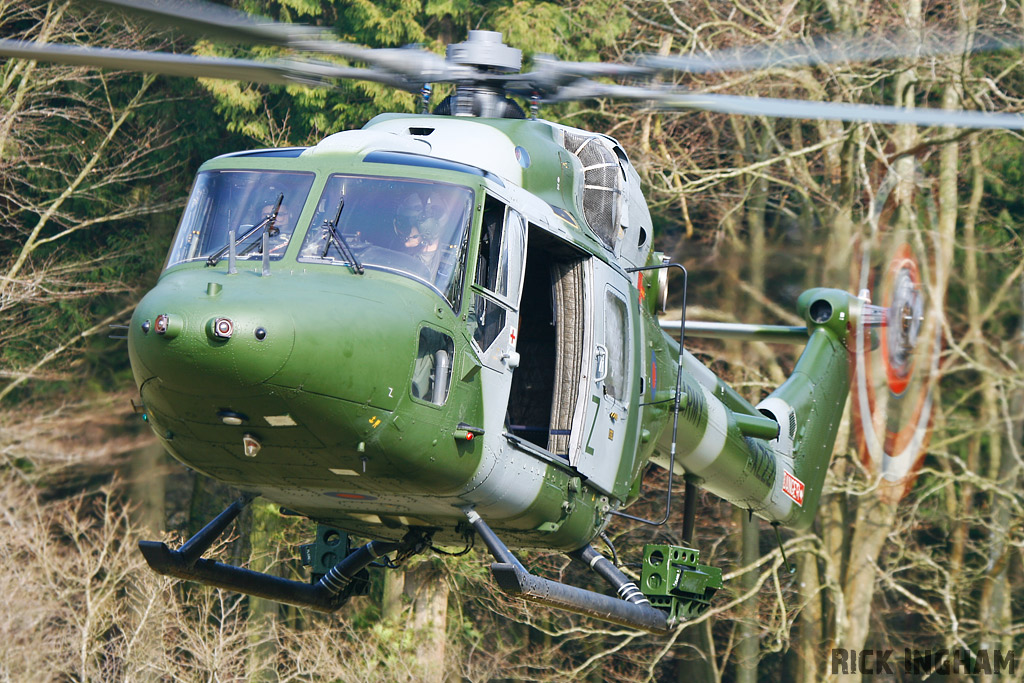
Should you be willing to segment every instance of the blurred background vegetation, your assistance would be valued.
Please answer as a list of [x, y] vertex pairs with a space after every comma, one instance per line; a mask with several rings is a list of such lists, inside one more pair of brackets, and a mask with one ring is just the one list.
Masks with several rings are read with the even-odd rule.
[[[885, 486], [856, 432], [857, 413], [847, 410], [817, 522], [809, 533], [782, 533], [795, 573], [785, 571], [773, 532], [711, 496], [702, 498], [697, 527], [702, 560], [723, 568], [728, 580], [710, 613], [661, 639], [514, 602], [497, 593], [480, 550], [458, 558], [433, 556], [375, 578], [370, 594], [328, 617], [167, 580], [147, 570], [134, 544], [141, 537], [189, 535], [221, 508], [232, 492], [192, 475], [162, 452], [129, 406], [135, 392], [123, 344], [106, 336], [156, 280], [194, 171], [204, 159], [241, 148], [309, 144], [385, 111], [415, 111], [415, 98], [374, 84], [348, 83], [333, 91], [166, 78], [10, 61], [0, 63], [0, 504], [0, 677], [4, 680], [554, 680], [817, 681], [830, 676], [830, 648], [1015, 650], [1024, 658], [1024, 500], [1020, 488], [1024, 423], [1024, 286], [1020, 223], [1024, 216], [1024, 145], [1019, 134], [670, 112], [598, 102], [544, 108], [545, 118], [616, 136], [640, 171], [655, 220], [658, 247], [688, 267], [691, 318], [792, 324], [795, 298], [803, 288], [822, 284], [856, 291], [875, 282], [893, 249], [885, 229], [902, 230], [921, 253], [923, 278], [937, 307], [941, 357], [920, 391], [932, 388], [933, 427], [917, 476], [905, 490]], [[831, 33], [871, 36], [894, 28], [1022, 32], [1021, 1], [690, 0], [241, 0], [235, 6], [278, 19], [333, 27], [341, 38], [376, 47], [420, 43], [439, 52], [474, 28], [498, 30], [516, 47], [578, 60], [619, 60], [631, 52], [701, 53], [736, 46], [766, 46]], [[1023, 51], [688, 76], [680, 84], [713, 92], [835, 101], [1007, 111], [1024, 111]], [[219, 54], [235, 53], [57, 1], [0, 0], [0, 35], [32, 40]], [[246, 513], [223, 557], [290, 576], [312, 527], [257, 504]], [[690, 342], [691, 349], [754, 401], [780, 382], [795, 364], [795, 349], [761, 344]], [[669, 525], [654, 530], [618, 521], [609, 530], [624, 562], [637, 562], [643, 542], [680, 542], [678, 510]], [[583, 584], [591, 580], [557, 556], [535, 555], [530, 568]], [[652, 470], [635, 513], [655, 515], [663, 501], [664, 479]]]

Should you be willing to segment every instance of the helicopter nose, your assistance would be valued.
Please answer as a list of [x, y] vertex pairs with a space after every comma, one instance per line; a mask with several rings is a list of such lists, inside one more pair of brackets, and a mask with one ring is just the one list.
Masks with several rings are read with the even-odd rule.
[[256, 386], [270, 379], [286, 364], [294, 346], [294, 323], [287, 308], [255, 299], [241, 288], [209, 283], [205, 296], [190, 296], [174, 287], [157, 287], [137, 306], [129, 331], [129, 346], [133, 367], [143, 368], [144, 379], [158, 377], [168, 388], [190, 392], [201, 391], [208, 395], [236, 394], [238, 390]]

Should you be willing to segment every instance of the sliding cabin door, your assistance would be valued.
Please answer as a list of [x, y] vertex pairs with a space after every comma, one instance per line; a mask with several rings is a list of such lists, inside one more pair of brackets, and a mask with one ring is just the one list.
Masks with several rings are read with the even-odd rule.
[[626, 443], [629, 403], [634, 381], [633, 334], [636, 314], [629, 304], [627, 279], [595, 257], [590, 270], [591, 281], [587, 289], [591, 296], [589, 321], [592, 327], [585, 367], [587, 377], [582, 436], [575, 464], [578, 470], [595, 485], [608, 493], [612, 492], [625, 448], [633, 449], [635, 445]]

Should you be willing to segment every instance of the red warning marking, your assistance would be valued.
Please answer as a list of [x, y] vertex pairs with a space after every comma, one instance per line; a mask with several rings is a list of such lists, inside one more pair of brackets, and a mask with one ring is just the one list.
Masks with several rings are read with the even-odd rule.
[[782, 489], [783, 493], [793, 500], [798, 505], [802, 507], [804, 496], [804, 484], [798, 479], [787, 471], [784, 471], [784, 480]]
[[336, 498], [352, 500], [376, 500], [376, 497], [362, 494], [341, 492], [327, 492], [325, 495]]

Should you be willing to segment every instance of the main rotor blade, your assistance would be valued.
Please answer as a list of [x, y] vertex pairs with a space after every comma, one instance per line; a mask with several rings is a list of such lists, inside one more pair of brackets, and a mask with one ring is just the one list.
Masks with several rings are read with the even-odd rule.
[[648, 54], [637, 57], [637, 65], [667, 72], [684, 73], [711, 73], [727, 71], [745, 72], [772, 68], [834, 64], [844, 62], [863, 62], [907, 57], [916, 58], [981, 52], [1024, 47], [1024, 41], [1015, 36], [934, 31], [919, 36], [910, 32], [866, 37], [820, 37], [809, 43], [791, 42], [773, 45], [715, 51], [703, 56], [689, 55], [665, 56]]
[[922, 108], [911, 109], [889, 106], [765, 98], [712, 94], [684, 94], [664, 98], [658, 101], [673, 107], [690, 108], [734, 114], [757, 115], [814, 120], [821, 119], [854, 122], [895, 124], [911, 124], [921, 126], [950, 126], [960, 128], [1024, 130], [1024, 116], [1017, 114], [994, 113], [962, 110], [957, 111]]
[[294, 60], [280, 60], [258, 62], [242, 59], [203, 57], [176, 54], [29, 42], [0, 38], [0, 57], [6, 57], [112, 69], [140, 71], [175, 76], [235, 80], [265, 84], [300, 84], [318, 87], [335, 87], [329, 81], [335, 79], [352, 79], [384, 83], [396, 87], [415, 90], [418, 86], [392, 75], [369, 70], [324, 63]]
[[507, 78], [510, 92], [527, 96], [534, 92], [559, 98], [555, 91], [562, 86], [571, 86], [577, 78], [612, 77], [650, 77], [659, 72], [684, 73], [711, 73], [725, 71], [751, 71], [778, 67], [811, 66], [844, 62], [858, 62], [907, 57], [921, 57], [968, 53], [1024, 47], [1024, 41], [1013, 35], [969, 34], [931, 30], [921, 36], [907, 32], [866, 37], [824, 36], [809, 42], [794, 42], [717, 51], [703, 56], [690, 55], [666, 56], [645, 54], [637, 56], [633, 64], [592, 62], [563, 62], [549, 55], [536, 55], [534, 71]]
[[174, 28], [196, 36], [213, 38], [229, 42], [266, 44], [290, 47], [295, 41], [312, 41], [327, 38], [331, 35], [326, 29], [299, 24], [292, 24], [277, 22], [226, 7], [196, 0], [163, 0], [159, 3], [148, 0], [89, 0], [94, 4], [105, 6], [148, 20], [164, 28]]
[[398, 48], [365, 48], [351, 43], [319, 41], [312, 42], [298, 41], [292, 45], [295, 49], [335, 55], [369, 64], [387, 70], [419, 84], [456, 80], [474, 74], [471, 69], [450, 64], [443, 58], [433, 52], [413, 46]]
[[758, 115], [787, 118], [815, 120], [822, 119], [855, 122], [949, 126], [962, 128], [1006, 129], [1024, 130], [1024, 116], [1016, 114], [942, 110], [923, 108], [912, 109], [880, 105], [854, 104], [685, 92], [674, 89], [661, 89], [600, 83], [591, 81], [581, 81], [560, 90], [547, 101], [562, 101], [602, 97], [618, 99], [655, 101], [666, 107], [697, 109], [731, 114]]
[[648, 78], [656, 74], [655, 70], [628, 64], [599, 62], [574, 62], [562, 61], [551, 55], [539, 54], [534, 56], [532, 70], [528, 72], [496, 75], [493, 82], [500, 85], [507, 93], [529, 98], [536, 96], [549, 101], [559, 100], [558, 93], [583, 78], [598, 77], [623, 78]]
[[[335, 55], [362, 62], [385, 69], [420, 84], [448, 80], [462, 74], [464, 70], [452, 69], [443, 58], [431, 52], [416, 48], [390, 48], [374, 49], [334, 40], [332, 32], [319, 27], [278, 22], [199, 0], [160, 0], [91, 0], [97, 3], [152, 21], [162, 27], [178, 29], [194, 35], [226, 41], [274, 45], [301, 51]], [[409, 89], [408, 84], [402, 84], [403, 89]]]
[[563, 61], [549, 55], [539, 55], [534, 57], [535, 69], [522, 75], [527, 77], [532, 74], [549, 72], [575, 78], [586, 77], [649, 77], [654, 75], [654, 70], [643, 66], [613, 62], [589, 62]]

